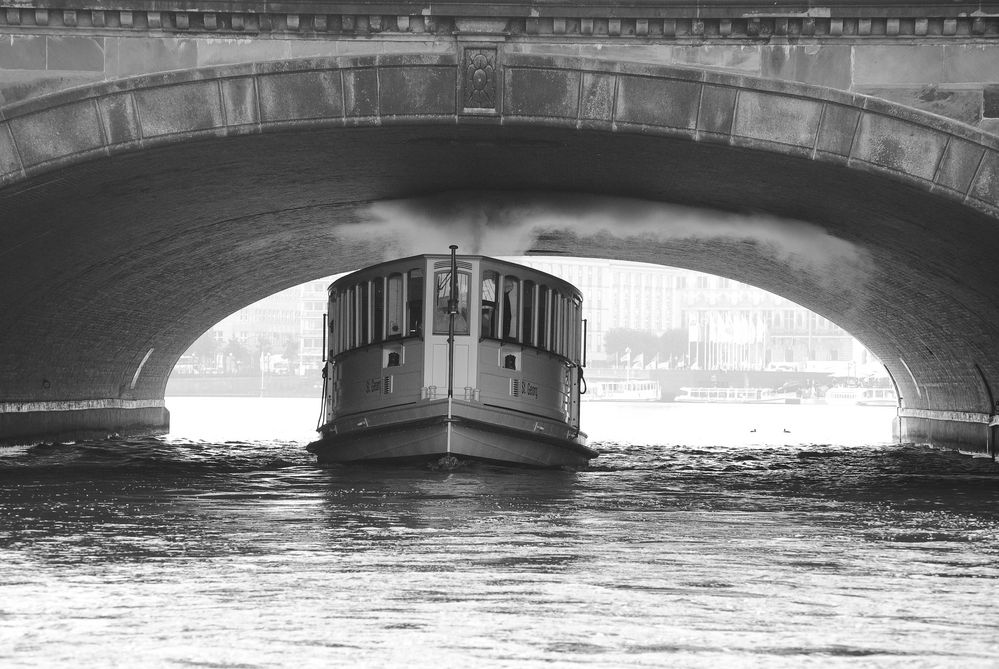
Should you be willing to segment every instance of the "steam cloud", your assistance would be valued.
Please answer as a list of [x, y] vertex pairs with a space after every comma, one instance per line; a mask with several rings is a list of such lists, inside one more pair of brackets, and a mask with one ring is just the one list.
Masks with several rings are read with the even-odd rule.
[[749, 216], [697, 209], [635, 199], [575, 194], [480, 192], [452, 192], [431, 197], [375, 202], [361, 212], [361, 224], [338, 229], [338, 235], [370, 242], [377, 239], [384, 247], [385, 259], [428, 253], [446, 253], [450, 244], [458, 244], [462, 253], [508, 256], [525, 255], [542, 236], [562, 233], [581, 238], [605, 235], [620, 239], [664, 243], [686, 240], [751, 243], [760, 255], [811, 275], [821, 284], [865, 281], [871, 264], [865, 252], [850, 242], [831, 235], [817, 225], [760, 215]]

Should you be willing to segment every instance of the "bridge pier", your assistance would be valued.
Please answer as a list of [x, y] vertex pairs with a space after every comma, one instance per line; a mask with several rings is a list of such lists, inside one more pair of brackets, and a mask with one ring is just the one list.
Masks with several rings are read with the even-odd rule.
[[43, 441], [65, 441], [89, 439], [102, 439], [113, 435], [126, 436], [146, 436], [166, 433], [169, 429], [170, 415], [162, 400], [78, 400], [72, 401], [20, 402], [0, 402], [0, 444], [35, 443]]
[[986, 454], [996, 458], [999, 437], [999, 419], [983, 413], [923, 410], [919, 409], [901, 409], [893, 424], [893, 434], [900, 442], [930, 444], [936, 447], [945, 448], [969, 453]]

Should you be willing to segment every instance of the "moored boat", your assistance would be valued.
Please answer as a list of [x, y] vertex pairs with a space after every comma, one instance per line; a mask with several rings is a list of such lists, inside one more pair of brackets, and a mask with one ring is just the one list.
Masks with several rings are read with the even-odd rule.
[[893, 388], [883, 387], [833, 387], [826, 392], [824, 399], [827, 404], [838, 405], [883, 406], [898, 406], [897, 395]]
[[680, 394], [672, 401], [683, 403], [736, 403], [759, 404], [800, 404], [800, 397], [793, 393], [784, 393], [764, 388], [728, 388], [706, 387], [683, 387]]
[[380, 460], [433, 462], [442, 458], [473, 459], [539, 467], [582, 466], [598, 454], [587, 446], [579, 425], [583, 340], [580, 291], [567, 282], [537, 270], [482, 256], [457, 256], [453, 245], [450, 255], [415, 256], [368, 267], [336, 280], [329, 288], [327, 361], [324, 370], [324, 414], [320, 421], [320, 438], [307, 447], [324, 463]]
[[606, 380], [602, 381], [588, 381], [588, 391], [585, 398], [592, 401], [623, 401], [627, 402], [650, 401], [659, 401], [661, 397], [661, 390], [659, 382], [654, 380]]

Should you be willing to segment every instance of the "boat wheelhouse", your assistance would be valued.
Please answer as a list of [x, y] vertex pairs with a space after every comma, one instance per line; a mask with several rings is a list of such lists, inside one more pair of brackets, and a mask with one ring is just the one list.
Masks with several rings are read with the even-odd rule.
[[476, 459], [540, 467], [582, 466], [595, 456], [579, 426], [583, 339], [580, 292], [567, 282], [534, 269], [483, 256], [457, 256], [453, 245], [451, 255], [422, 255], [379, 264], [340, 278], [329, 287], [327, 360], [324, 370], [324, 414], [320, 421], [320, 439], [307, 446], [323, 462], [398, 460]]

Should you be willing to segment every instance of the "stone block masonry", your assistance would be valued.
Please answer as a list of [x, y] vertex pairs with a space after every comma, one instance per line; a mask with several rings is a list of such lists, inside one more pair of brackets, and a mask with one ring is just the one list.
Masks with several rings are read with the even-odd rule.
[[266, 3], [240, 3], [239, 11], [213, 3], [134, 2], [107, 8], [88, 8], [37, 1], [0, 10], [0, 106], [87, 83], [200, 67], [300, 58], [435, 51], [459, 36], [489, 35], [504, 42], [508, 51], [632, 60], [663, 65], [704, 67], [784, 81], [807, 83], [883, 98], [992, 131], [999, 129], [999, 120], [988, 101], [999, 82], [999, 5], [975, 3], [857, 5], [831, 1], [803, 12], [793, 2], [697, 4], [696, 15], [687, 3], [615, 3], [614, 12], [594, 4], [547, 6], [513, 1], [489, 8], [467, 3], [436, 3], [415, 13], [411, 4], [386, 2], [336, 3], [295, 2], [279, 13]]

